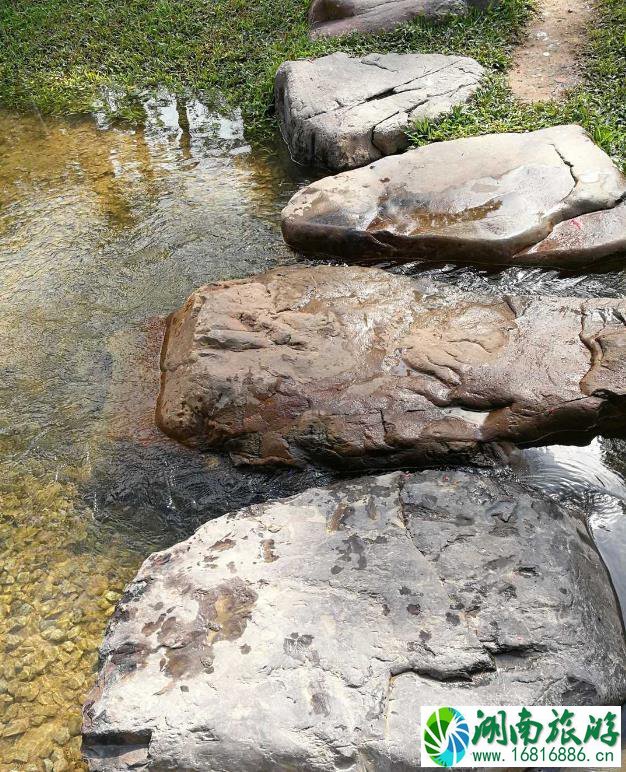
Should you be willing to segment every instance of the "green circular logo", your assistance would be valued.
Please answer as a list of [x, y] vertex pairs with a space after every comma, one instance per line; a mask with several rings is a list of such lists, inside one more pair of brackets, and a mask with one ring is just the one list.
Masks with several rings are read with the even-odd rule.
[[457, 709], [449, 707], [442, 707], [435, 711], [429, 718], [423, 730], [425, 747], [431, 759], [438, 765], [444, 767], [452, 767], [463, 759], [469, 743], [469, 728], [466, 719]]

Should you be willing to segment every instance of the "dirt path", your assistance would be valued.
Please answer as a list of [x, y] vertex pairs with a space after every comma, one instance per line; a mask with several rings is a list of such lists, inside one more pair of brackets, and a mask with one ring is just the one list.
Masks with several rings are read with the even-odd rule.
[[593, 6], [589, 0], [578, 2], [571, 0], [541, 0], [538, 15], [529, 30], [527, 40], [517, 50], [514, 56], [514, 64], [509, 76], [510, 86], [515, 96], [527, 102], [541, 101], [561, 97], [565, 91], [576, 85], [580, 79], [580, 52], [586, 41], [587, 30], [593, 22]]

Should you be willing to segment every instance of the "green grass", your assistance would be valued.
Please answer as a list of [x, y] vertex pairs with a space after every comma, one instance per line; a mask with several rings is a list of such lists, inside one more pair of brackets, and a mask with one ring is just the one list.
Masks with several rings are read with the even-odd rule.
[[531, 0], [503, 0], [499, 7], [434, 24], [418, 20], [386, 34], [310, 41], [306, 17], [309, 0], [81, 0], [5, 0], [0, 5], [0, 103], [3, 107], [65, 115], [90, 111], [105, 88], [114, 89], [118, 98], [115, 110], [119, 117], [133, 120], [141, 116], [141, 95], [161, 84], [179, 94], [200, 94], [207, 101], [241, 107], [249, 135], [260, 137], [275, 129], [271, 109], [274, 72], [283, 60], [343, 50], [354, 53], [397, 51], [456, 53], [473, 56], [490, 70], [484, 86], [471, 102], [438, 121], [417, 124], [410, 133], [415, 144], [495, 131], [527, 130], [564, 122], [579, 122], [588, 129], [596, 141], [621, 163], [626, 163], [626, 3], [622, 0], [598, 0], [599, 16], [584, 54], [587, 70], [586, 83], [563, 102], [527, 106], [515, 101], [507, 88], [504, 73], [510, 61], [510, 54], [531, 14]]
[[461, 137], [495, 132], [532, 130], [563, 123], [579, 123], [589, 132], [590, 136], [626, 170], [626, 3], [622, 0], [598, 0], [596, 22], [590, 36], [587, 48], [580, 53], [586, 68], [584, 84], [571, 92], [565, 100], [528, 105], [515, 100], [507, 87], [505, 75], [493, 73], [473, 99], [439, 120], [417, 122], [410, 133], [413, 143], [417, 145]]
[[380, 36], [357, 36], [313, 42], [309, 39], [307, 19], [308, 0], [117, 0], [5, 0], [0, 5], [0, 30], [4, 31], [0, 53], [0, 103], [9, 108], [33, 109], [56, 114], [87, 113], [104, 87], [113, 88], [123, 96], [118, 111], [123, 117], [134, 117], [141, 92], [161, 84], [178, 93], [193, 92], [241, 106], [248, 129], [261, 134], [273, 127], [269, 114], [275, 70], [286, 59], [322, 54], [339, 49], [354, 52], [418, 51], [468, 54], [495, 71], [505, 68], [510, 49], [529, 14], [528, 0], [505, 0], [499, 9], [437, 24], [418, 21]]

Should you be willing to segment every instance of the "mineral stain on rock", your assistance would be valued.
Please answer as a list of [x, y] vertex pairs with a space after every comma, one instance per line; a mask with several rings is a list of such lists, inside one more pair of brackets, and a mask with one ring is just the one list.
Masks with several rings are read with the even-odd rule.
[[265, 539], [261, 541], [262, 547], [263, 558], [265, 562], [272, 562], [278, 559], [278, 555], [274, 551], [275, 543], [274, 539]]
[[[223, 449], [239, 464], [303, 467], [310, 463], [358, 470], [432, 463], [437, 460], [484, 460], [494, 443], [509, 442], [524, 445], [587, 441], [597, 434], [623, 437], [626, 433], [626, 398], [622, 366], [626, 334], [626, 307], [621, 300], [467, 295], [443, 283], [394, 275], [378, 269], [330, 266], [280, 268], [256, 277], [202, 287], [182, 309], [172, 316], [162, 358], [163, 377], [157, 412], [158, 423], [167, 434], [198, 450]], [[255, 338], [255, 348], [215, 346], [206, 332], [213, 329]], [[341, 532], [350, 525], [354, 514], [346, 502], [338, 500], [325, 525], [329, 532]], [[375, 505], [369, 515], [376, 519]]]
[[[603, 564], [585, 532], [583, 513], [561, 505], [502, 476], [431, 470], [414, 474], [397, 473], [320, 488], [207, 523], [165, 562], [146, 561], [136, 578], [147, 588], [133, 603], [136, 610], [110, 625], [102, 650], [98, 686], [86, 707], [84, 727], [87, 757], [93, 772], [120, 772], [129, 758], [156, 768], [196, 769], [210, 759], [211, 767], [252, 772], [269, 769], [338, 771], [349, 767], [347, 759], [374, 758], [379, 769], [396, 764], [409, 771], [420, 767], [418, 743], [405, 727], [415, 724], [422, 704], [618, 704], [626, 698], [626, 656], [620, 615]], [[208, 571], [201, 557], [228, 533], [236, 545]], [[144, 648], [142, 666], [126, 670], [118, 656], [131, 641]], [[258, 560], [258, 535], [271, 531], [280, 560]], [[341, 500], [352, 513], [339, 530], [327, 528]], [[509, 526], [514, 518], [517, 529], [489, 538], [494, 522]], [[154, 597], [164, 597], [166, 609], [179, 600], [163, 621], [163, 610], [154, 609]], [[343, 570], [338, 580], [329, 572], [340, 554]], [[165, 672], [162, 660], [174, 655], [175, 666]], [[238, 577], [231, 577], [228, 562], [237, 561]]]
[[[245, 581], [236, 577], [230, 578], [209, 590], [192, 590], [191, 585], [184, 586], [184, 576], [174, 575], [168, 582], [166, 587], [173, 604], [169, 612], [160, 614], [154, 621], [145, 623], [141, 629], [142, 641], [134, 644], [124, 643], [109, 652], [109, 660], [115, 664], [122, 665], [125, 672], [143, 667], [147, 659], [155, 652], [161, 652], [159, 671], [171, 679], [173, 683], [164, 685], [162, 692], [172, 687], [174, 680], [193, 675], [200, 669], [207, 673], [213, 673], [215, 656], [214, 645], [222, 641], [233, 641], [241, 637], [252, 614], [257, 594]], [[184, 612], [179, 613], [180, 602], [175, 595], [179, 591], [186, 601]], [[152, 567], [166, 565], [170, 560], [151, 560]], [[136, 607], [124, 615], [129, 619]], [[131, 597], [129, 604], [136, 604], [137, 600]]]

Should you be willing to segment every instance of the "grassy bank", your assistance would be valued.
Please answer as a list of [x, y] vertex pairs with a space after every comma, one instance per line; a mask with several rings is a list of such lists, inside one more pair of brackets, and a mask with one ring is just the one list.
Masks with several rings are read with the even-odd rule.
[[527, 0], [505, 0], [501, 7], [483, 15], [475, 15], [438, 24], [418, 22], [381, 36], [352, 36], [343, 40], [309, 41], [307, 19], [308, 0], [119, 0], [7, 0], [0, 4], [0, 30], [4, 31], [0, 55], [0, 103], [7, 107], [61, 114], [88, 112], [103, 87], [113, 87], [122, 91], [121, 112], [132, 117], [140, 91], [163, 85], [176, 92], [203, 92], [208, 98], [220, 94], [243, 109], [247, 125], [260, 133], [271, 126], [267, 116], [275, 70], [286, 59], [321, 54], [340, 49], [353, 52], [382, 51], [421, 51], [470, 54], [495, 71], [506, 66], [508, 52], [528, 15]]
[[467, 54], [474, 57], [491, 70], [487, 84], [470, 104], [438, 122], [418, 125], [412, 135], [415, 144], [477, 133], [536, 128], [561, 122], [581, 122], [601, 145], [621, 162], [626, 161], [626, 72], [623, 49], [626, 38], [626, 7], [623, 0], [599, 0], [599, 18], [586, 53], [587, 83], [565, 102], [523, 106], [512, 99], [503, 76], [512, 46], [517, 42], [530, 13], [530, 0], [504, 0], [497, 9], [435, 24], [418, 20], [392, 32], [375, 36], [351, 36], [341, 40], [309, 41], [306, 16], [309, 0], [182, 0], [7, 0], [0, 6], [0, 30], [4, 30], [0, 54], [0, 102], [4, 107], [62, 114], [89, 112], [104, 89], [113, 87], [118, 95], [116, 109], [121, 117], [132, 119], [141, 115], [141, 94], [161, 84], [178, 93], [199, 93], [209, 100], [225, 99], [229, 104], [241, 106], [248, 131], [257, 136], [274, 129], [270, 111], [273, 77], [277, 66], [286, 59], [327, 53], [339, 49], [355, 53], [371, 51], [413, 51]]
[[505, 75], [493, 73], [485, 85], [470, 103], [455, 109], [450, 114], [435, 122], [424, 122], [415, 126], [411, 136], [416, 145], [430, 142], [494, 132], [531, 130], [558, 124], [575, 122], [584, 126], [595, 141], [601, 146], [626, 170], [626, 3], [622, 0], [597, 0], [596, 26], [591, 30], [587, 49], [580, 52], [585, 68], [585, 82], [561, 102], [548, 102], [529, 105], [516, 101], [508, 90]]

